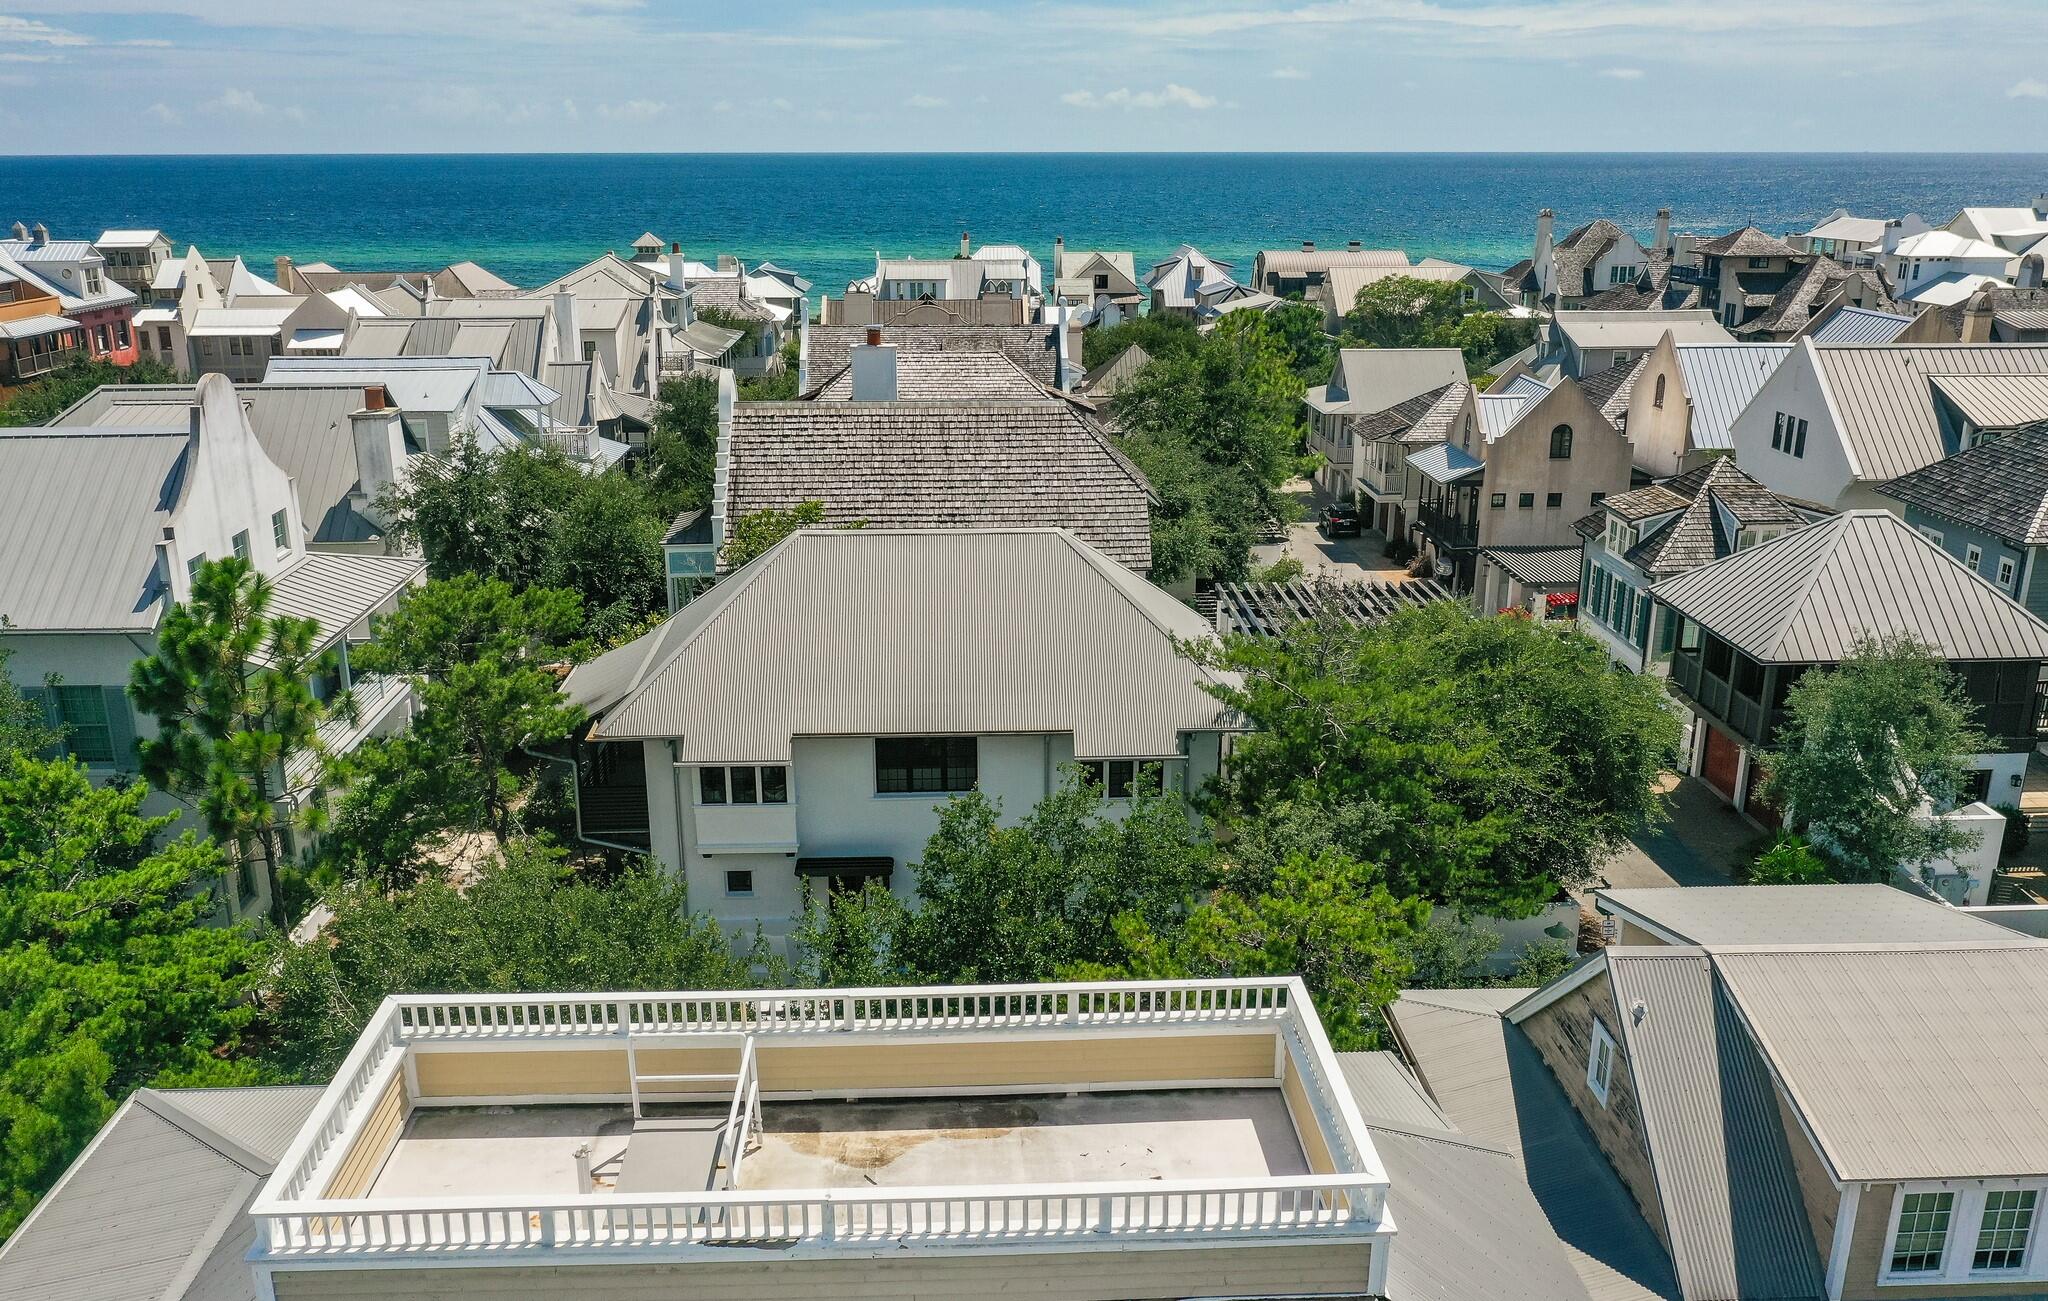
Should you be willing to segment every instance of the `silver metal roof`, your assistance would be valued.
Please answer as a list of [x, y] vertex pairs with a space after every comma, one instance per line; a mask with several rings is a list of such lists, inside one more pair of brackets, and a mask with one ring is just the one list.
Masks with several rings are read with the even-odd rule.
[[1807, 335], [1817, 344], [1892, 343], [1913, 320], [1911, 316], [1852, 306], [1843, 306]]
[[[244, 385], [238, 389], [251, 426], [269, 457], [293, 479], [312, 545], [364, 542], [378, 537], [382, 529], [353, 509], [349, 498], [359, 479], [349, 417], [363, 403], [360, 389], [326, 382], [320, 375], [294, 375], [291, 382]], [[170, 428], [185, 425], [195, 392], [194, 385], [127, 385], [99, 387], [52, 420], [52, 427], [111, 429]]]
[[155, 548], [182, 481], [190, 439], [188, 426], [103, 433], [43, 429], [0, 433], [0, 616], [19, 631], [146, 630], [154, 628], [163, 608]]
[[567, 696], [599, 718], [592, 735], [602, 738], [680, 738], [680, 763], [787, 761], [792, 737], [1072, 732], [1079, 757], [1167, 757], [1177, 752], [1179, 732], [1227, 727], [1226, 711], [1203, 687], [1222, 679], [1179, 655], [1174, 641], [1212, 638], [1202, 617], [1063, 529], [905, 530], [805, 529], [781, 541], [642, 638], [576, 668], [564, 684]]
[[1368, 1115], [1367, 1128], [1389, 1179], [1388, 1206], [1398, 1227], [1397, 1241], [1388, 1258], [1387, 1296], [1393, 1301], [1587, 1301], [1590, 1295], [1554, 1229], [1528, 1187], [1514, 1154], [1438, 1129], [1415, 1130], [1376, 1122]]
[[1773, 1087], [1763, 1062], [1720, 992], [1706, 953], [1692, 948], [1608, 949], [1605, 958], [1622, 1024], [1618, 1026], [1641, 1114], [1674, 1266], [1688, 1301], [1724, 1301], [1729, 1298], [1818, 1298], [1826, 1291]]
[[80, 328], [77, 322], [58, 315], [44, 314], [0, 322], [0, 337], [12, 340], [28, 339]]
[[0, 1251], [0, 1295], [51, 1301], [255, 1301], [254, 1279], [244, 1259], [253, 1241], [254, 1222], [243, 1213], [321, 1094], [314, 1086], [209, 1090], [140, 1090], [125, 1103]]
[[1440, 483], [1448, 483], [1483, 470], [1484, 463], [1450, 443], [1440, 443], [1405, 457], [1407, 463], [1424, 475]]
[[1838, 1179], [1849, 1182], [2048, 1175], [2048, 1110], [2030, 1103], [2048, 1088], [2048, 1020], [2032, 1011], [2027, 992], [2048, 987], [2048, 946], [2015, 936], [1991, 945], [1850, 946], [1718, 951], [1712, 955], [1725, 987]]
[[1410, 399], [1466, 379], [1462, 353], [1456, 348], [1343, 348], [1339, 352], [1331, 387], [1341, 388], [1342, 398], [1326, 394], [1330, 410], [1346, 413], [1369, 413], [1385, 410]]
[[1979, 376], [1975, 375], [1936, 375], [1929, 381], [1969, 421], [1981, 429], [2004, 429], [2048, 419], [2048, 373], [2034, 375]]
[[1651, 595], [1763, 663], [1834, 663], [1846, 658], [1860, 638], [1908, 633], [1949, 660], [2048, 660], [2048, 627], [2016, 602], [1974, 574], [1888, 511], [1862, 510], [1845, 513], [1652, 585]]
[[1578, 310], [1559, 312], [1552, 322], [1559, 333], [1581, 349], [1647, 349], [1655, 346], [1668, 331], [1676, 344], [1736, 342], [1709, 310], [1622, 310], [1616, 311]]
[[2011, 940], [2004, 928], [1935, 900], [1886, 884], [1818, 884], [1602, 889], [1595, 893], [1596, 907], [1656, 928], [1668, 941], [1704, 946], [1797, 944], [1823, 937], [1843, 943], [1896, 943]]
[[2048, 375], [2048, 346], [1981, 345], [1839, 345], [1814, 349], [1808, 344], [1841, 430], [1856, 478], [1881, 481], [1911, 472], [1948, 454], [1934, 407], [1931, 376]]
[[410, 586], [425, 578], [426, 561], [410, 557], [311, 552], [273, 579], [272, 615], [315, 619], [321, 632], [317, 644], [323, 648], [346, 634], [348, 630]]
[[1381, 1122], [1403, 1129], [1455, 1131], [1455, 1127], [1396, 1053], [1385, 1051], [1356, 1051], [1336, 1053], [1339, 1068], [1359, 1107], [1360, 1114], [1372, 1122]]
[[1674, 349], [1691, 409], [1690, 438], [1697, 449], [1727, 449], [1733, 446], [1730, 432], [1733, 422], [1793, 348], [1790, 344], [1729, 344], [1683, 344]]
[[1519, 582], [1529, 586], [1544, 587], [1576, 586], [1581, 577], [1582, 544], [1568, 547], [1490, 547], [1482, 549], [1482, 555], [1506, 571]]
[[1500, 1013], [1528, 995], [1526, 989], [1405, 990], [1387, 1012], [1404, 1057], [1463, 1135], [1517, 1153], [1529, 1187], [1593, 1301], [1674, 1301], [1679, 1295], [1669, 1259], [1647, 1222], [1531, 1042]]

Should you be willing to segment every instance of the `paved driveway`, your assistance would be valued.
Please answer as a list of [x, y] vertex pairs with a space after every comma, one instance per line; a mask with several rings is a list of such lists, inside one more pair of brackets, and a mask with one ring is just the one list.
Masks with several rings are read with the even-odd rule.
[[1668, 817], [1656, 827], [1640, 831], [1602, 869], [1603, 883], [1614, 888], [1726, 885], [1734, 883], [1734, 869], [1756, 852], [1765, 836], [1695, 777], [1667, 774], [1659, 785]]
[[1301, 562], [1309, 577], [1326, 576], [1346, 581], [1408, 582], [1405, 568], [1394, 564], [1383, 556], [1386, 538], [1370, 528], [1357, 537], [1325, 538], [1314, 521], [1321, 502], [1309, 481], [1295, 479], [1284, 489], [1298, 504], [1303, 520], [1288, 526], [1285, 542], [1256, 546], [1253, 555], [1254, 565], [1268, 565], [1287, 555]]

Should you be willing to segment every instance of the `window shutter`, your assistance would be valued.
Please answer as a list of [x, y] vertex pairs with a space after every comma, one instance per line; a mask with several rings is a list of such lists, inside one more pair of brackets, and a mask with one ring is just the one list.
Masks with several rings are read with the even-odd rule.
[[[55, 693], [51, 688], [43, 686], [21, 688], [21, 693], [26, 700], [39, 708], [46, 726], [61, 736], [62, 720], [57, 708]], [[40, 757], [47, 759], [56, 759], [64, 756], [66, 749], [61, 739], [42, 750]]]
[[134, 722], [130, 704], [123, 687], [103, 687], [103, 695], [115, 770], [129, 774], [139, 770]]
[[1649, 621], [1651, 610], [1651, 599], [1645, 594], [1639, 594], [1637, 598], [1637, 617], [1634, 633], [1635, 644], [1640, 649], [1646, 648], [1648, 643]]

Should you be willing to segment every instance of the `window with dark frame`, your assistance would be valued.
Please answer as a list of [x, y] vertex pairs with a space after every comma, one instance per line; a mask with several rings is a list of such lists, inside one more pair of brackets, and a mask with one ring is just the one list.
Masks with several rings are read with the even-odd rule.
[[1571, 425], [1561, 424], [1552, 429], [1549, 454], [1551, 459], [1567, 459], [1571, 457], [1574, 434]]
[[699, 769], [699, 803], [707, 805], [722, 805], [727, 803], [726, 769], [722, 767], [704, 767]]
[[699, 768], [698, 803], [702, 805], [725, 805], [784, 804], [788, 802], [788, 778], [786, 765], [714, 765]]
[[279, 510], [274, 512], [271, 519], [274, 544], [278, 550], [289, 550], [288, 516], [286, 510]]
[[977, 737], [958, 737], [876, 738], [876, 790], [878, 794], [962, 793], [974, 789], [978, 775]]
[[59, 686], [53, 688], [58, 716], [63, 729], [64, 750], [72, 757], [86, 764], [112, 764], [116, 758], [105, 692], [98, 686]]
[[1106, 799], [1127, 799], [1138, 793], [1157, 795], [1163, 792], [1163, 767], [1155, 761], [1128, 759], [1086, 760], [1080, 763], [1091, 785], [1101, 789]]
[[1546, 508], [1561, 508], [1563, 503], [1563, 494], [1560, 492], [1551, 492], [1546, 495]]
[[1496, 492], [1491, 494], [1490, 503], [1491, 508], [1496, 509], [1505, 508], [1507, 504], [1507, 494], [1504, 492]]
[[725, 871], [725, 890], [728, 895], [746, 896], [754, 894], [754, 875], [751, 870], [735, 869]]
[[1534, 508], [1535, 496], [1534, 492], [1523, 492], [1518, 495], [1518, 508], [1525, 509]]

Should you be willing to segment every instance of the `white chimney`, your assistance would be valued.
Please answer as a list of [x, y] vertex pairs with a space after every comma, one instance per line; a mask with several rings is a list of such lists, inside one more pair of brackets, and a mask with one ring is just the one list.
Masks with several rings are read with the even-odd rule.
[[377, 500], [397, 483], [406, 462], [401, 412], [390, 403], [386, 389], [380, 384], [365, 387], [363, 407], [349, 416], [359, 481], [359, 488], [350, 495], [356, 510], [381, 525], [390, 523], [376, 509]]
[[11, 229], [13, 238], [18, 241], [25, 242], [29, 239], [29, 231], [25, 224], [17, 220], [12, 225]]
[[718, 427], [712, 495], [710, 507], [711, 521], [710, 531], [715, 555], [722, 551], [726, 540], [726, 520], [728, 503], [730, 455], [736, 406], [736, 381], [731, 369], [719, 369], [718, 374]]
[[1076, 328], [1072, 324], [1074, 313], [1070, 306], [1062, 304], [1056, 308], [1055, 318], [1056, 384], [1060, 389], [1071, 391], [1080, 378], [1079, 367], [1073, 363], [1074, 340], [1070, 331]]
[[2024, 290], [2040, 290], [2043, 286], [2044, 257], [2038, 253], [2029, 253], [2021, 259], [2014, 287]]
[[1888, 255], [1894, 252], [1902, 236], [1902, 222], [1897, 219], [1890, 219], [1885, 222], [1881, 245], [1881, 252]]
[[40, 220], [32, 227], [33, 244], [39, 247], [47, 244], [49, 240], [49, 233], [47, 228]]
[[810, 391], [810, 315], [807, 297], [799, 300], [797, 307], [799, 315], [798, 332], [799, 336], [797, 393], [802, 396]]
[[1669, 207], [1659, 208], [1656, 214], [1652, 245], [1652, 251], [1664, 251], [1670, 247], [1670, 235], [1671, 213]]
[[1535, 244], [1532, 263], [1537, 282], [1539, 298], [1548, 296], [1554, 291], [1552, 256], [1554, 212], [1546, 207], [1540, 211], [1537, 219]]
[[963, 230], [960, 237], [959, 252], [958, 256], [963, 259], [970, 258], [971, 252], [970, 235], [968, 231]]
[[882, 333], [879, 327], [870, 327], [866, 333], [866, 342], [850, 349], [852, 400], [858, 402], [875, 402], [894, 401], [897, 397], [897, 345], [882, 342]]
[[680, 250], [680, 243], [672, 243], [667, 259], [666, 282], [670, 288], [679, 290], [683, 288], [686, 282], [685, 269], [685, 257]]
[[553, 294], [552, 307], [556, 330], [556, 362], [573, 363], [582, 361], [582, 350], [575, 295], [567, 290]]

